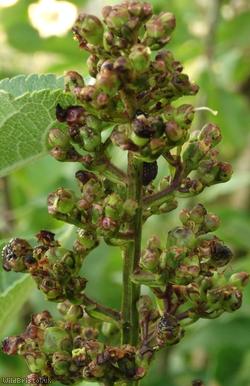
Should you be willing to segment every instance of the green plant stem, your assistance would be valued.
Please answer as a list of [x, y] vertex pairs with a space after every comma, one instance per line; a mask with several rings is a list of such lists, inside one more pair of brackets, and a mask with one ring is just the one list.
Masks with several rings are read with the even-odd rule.
[[[123, 322], [122, 335], [122, 344], [128, 344], [137, 345], [138, 341], [139, 328], [138, 315], [136, 304], [140, 295], [140, 286], [131, 282], [130, 276], [138, 265], [140, 257], [141, 247], [142, 219], [142, 163], [136, 159], [133, 154], [129, 152], [128, 157], [128, 176], [129, 180], [128, 189], [128, 197], [136, 201], [138, 206], [133, 222], [130, 226], [129, 230], [133, 232], [133, 240], [126, 245], [123, 256], [124, 260], [123, 271], [123, 285], [122, 308], [122, 318]], [[139, 383], [131, 383], [135, 385]]]

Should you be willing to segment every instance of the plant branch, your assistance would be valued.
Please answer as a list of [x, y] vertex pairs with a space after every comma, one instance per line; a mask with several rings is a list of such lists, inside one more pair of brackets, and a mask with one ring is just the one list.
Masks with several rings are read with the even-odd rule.
[[117, 322], [119, 322], [121, 321], [121, 317], [120, 312], [111, 308], [110, 308], [98, 303], [90, 298], [85, 294], [83, 294], [81, 300], [83, 305], [87, 307], [91, 307], [91, 311], [92, 310], [96, 311], [104, 316], [112, 319]]
[[134, 199], [138, 205], [135, 216], [134, 221], [131, 225], [130, 231], [132, 231], [134, 235], [133, 240], [126, 245], [123, 255], [124, 262], [123, 271], [123, 285], [122, 308], [123, 329], [122, 330], [122, 343], [125, 344], [129, 343], [133, 345], [136, 345], [138, 341], [139, 326], [138, 319], [138, 314], [136, 306], [140, 293], [140, 286], [137, 285], [131, 282], [130, 276], [137, 267], [140, 258], [141, 246], [142, 218], [142, 163], [134, 158], [133, 153], [128, 153], [128, 175], [129, 179], [128, 192], [128, 198]]

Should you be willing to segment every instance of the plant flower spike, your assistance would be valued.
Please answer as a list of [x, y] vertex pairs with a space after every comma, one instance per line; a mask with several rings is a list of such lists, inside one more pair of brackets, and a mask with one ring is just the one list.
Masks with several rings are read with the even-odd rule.
[[[151, 362], [159, 350], [176, 344], [184, 338], [186, 326], [202, 318], [214, 319], [226, 312], [233, 312], [242, 305], [242, 288], [247, 284], [249, 275], [244, 272], [229, 275], [224, 272], [232, 257], [232, 251], [213, 233], [220, 225], [219, 218], [200, 203], [179, 213], [179, 226], [169, 230], [165, 243], [153, 234], [142, 249], [141, 244], [142, 227], [150, 216], [170, 212], [178, 207], [178, 199], [197, 195], [212, 185], [228, 181], [233, 173], [229, 163], [219, 160], [217, 146], [221, 140], [221, 130], [211, 122], [191, 134], [192, 121], [198, 109], [189, 104], [173, 104], [176, 100], [186, 95], [196, 95], [198, 88], [183, 71], [183, 66], [166, 48], [176, 24], [174, 14], [167, 12], [153, 14], [150, 3], [133, 1], [102, 8], [103, 21], [92, 15], [80, 14], [73, 28], [74, 36], [82, 50], [89, 52], [87, 64], [92, 83], [87, 85], [79, 73], [70, 70], [65, 76], [65, 95], [72, 94], [76, 103], [68, 106], [57, 105], [56, 111], [57, 125], [49, 131], [47, 141], [50, 153], [58, 162], [76, 162], [79, 170], [75, 173], [76, 191], [61, 187], [48, 195], [48, 211], [55, 219], [75, 225], [76, 237], [71, 249], [65, 249], [51, 231], [43, 230], [37, 234], [37, 245], [32, 245], [22, 238], [14, 238], [3, 248], [2, 261], [4, 270], [29, 273], [49, 301], [56, 302], [62, 318], [55, 321], [47, 310], [33, 315], [25, 331], [18, 336], [7, 337], [3, 342], [4, 354], [23, 356], [30, 370], [29, 383], [36, 385], [52, 380], [69, 385], [85, 380], [105, 385], [138, 386], [141, 379], [146, 376]], [[96, 302], [87, 295], [87, 279], [79, 274], [88, 255], [103, 240], [111, 247], [120, 246], [123, 258], [122, 310], [117, 310]], [[118, 147], [127, 154], [127, 171], [120, 169], [112, 163], [110, 148]], [[166, 164], [166, 169], [171, 171], [157, 185], [154, 181], [158, 172], [157, 161], [161, 156]], [[140, 295], [140, 285], [148, 287], [148, 295]], [[106, 130], [105, 141], [100, 135]], [[193, 385], [203, 385], [198, 379]]]

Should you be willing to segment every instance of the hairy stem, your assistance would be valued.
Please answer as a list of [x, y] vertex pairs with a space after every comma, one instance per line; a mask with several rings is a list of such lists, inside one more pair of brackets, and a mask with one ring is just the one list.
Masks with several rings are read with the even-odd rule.
[[[141, 244], [142, 220], [142, 163], [134, 158], [134, 154], [130, 153], [128, 155], [128, 176], [129, 180], [128, 189], [128, 197], [136, 201], [138, 205], [133, 223], [131, 224], [130, 229], [133, 233], [133, 240], [127, 244], [124, 249], [123, 284], [122, 311], [123, 328], [122, 331], [122, 344], [128, 344], [137, 345], [139, 328], [138, 323], [138, 314], [136, 306], [137, 301], [140, 295], [140, 286], [131, 282], [130, 277], [131, 274], [137, 266], [140, 258]], [[137, 383], [133, 383], [135, 386]]]

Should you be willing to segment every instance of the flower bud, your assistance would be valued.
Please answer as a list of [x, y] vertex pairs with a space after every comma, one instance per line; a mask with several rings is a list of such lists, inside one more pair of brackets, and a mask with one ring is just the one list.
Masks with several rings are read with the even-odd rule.
[[83, 146], [86, 151], [91, 152], [92, 152], [97, 150], [101, 143], [101, 137], [100, 132], [98, 132], [86, 126], [85, 126], [80, 129], [80, 135], [83, 141]]
[[179, 214], [179, 218], [183, 225], [187, 225], [190, 219], [190, 211], [186, 209], [182, 209]]
[[213, 147], [215, 146], [221, 141], [222, 135], [221, 137], [221, 132], [218, 126], [210, 123], [206, 125], [205, 125], [200, 132], [199, 139], [204, 140], [210, 144], [212, 148]]
[[130, 61], [132, 65], [132, 66], [137, 73], [142, 73], [147, 71], [149, 67], [150, 63], [150, 61], [151, 51], [149, 47], [145, 47], [145, 46], [141, 44], [137, 44], [132, 47], [131, 52], [129, 56]]
[[185, 168], [189, 171], [196, 169], [200, 161], [204, 158], [206, 154], [209, 149], [209, 147], [206, 143], [201, 141], [196, 141], [198, 142], [192, 142], [188, 145], [183, 154], [183, 161], [185, 165]]
[[39, 285], [39, 289], [44, 292], [48, 300], [60, 301], [63, 300], [62, 289], [57, 281], [51, 278], [44, 278], [40, 284]]
[[[69, 71], [64, 74], [64, 83], [65, 91], [68, 92], [74, 93], [75, 89], [84, 87], [84, 80], [82, 76], [78, 73], [74, 71]], [[64, 121], [59, 119], [59, 109], [58, 111], [57, 119], [60, 121]], [[63, 118], [62, 114], [61, 117]]]
[[27, 270], [26, 263], [25, 265], [27, 259], [27, 263], [31, 258], [33, 262], [33, 260], [32, 256], [33, 250], [31, 246], [26, 240], [18, 238], [14, 238], [3, 248], [2, 252], [3, 266], [4, 270], [9, 271], [14, 270], [12, 271], [19, 272], [24, 272]]
[[74, 26], [73, 31], [76, 35], [76, 37], [80, 37], [80, 38], [85, 40], [89, 43], [94, 45], [95, 46], [100, 46], [102, 45], [102, 41], [104, 30], [103, 26], [100, 20], [95, 16], [94, 15], [80, 14]]
[[113, 220], [117, 220], [122, 217], [124, 212], [123, 207], [123, 201], [120, 196], [116, 193], [113, 193], [106, 197], [105, 201], [104, 199], [105, 211], [105, 216], [108, 217], [112, 218]]
[[43, 370], [46, 366], [47, 361], [46, 359], [46, 355], [43, 353], [35, 351], [34, 351], [25, 355], [25, 358], [28, 366], [31, 372], [37, 373]]
[[167, 137], [170, 141], [171, 142], [177, 142], [182, 138], [184, 133], [182, 128], [174, 121], [167, 121], [165, 125], [165, 132]]
[[55, 215], [57, 213], [61, 213], [66, 214], [70, 212], [71, 212], [75, 205], [75, 196], [74, 192], [68, 189], [60, 188], [54, 192], [49, 194], [48, 199], [48, 210], [51, 215]]
[[232, 275], [231, 276], [229, 280], [229, 284], [238, 288], [238, 289], [242, 289], [248, 284], [249, 280], [249, 273], [243, 272], [239, 272]]
[[81, 229], [78, 232], [78, 239], [80, 243], [85, 249], [85, 250], [89, 250], [93, 249], [93, 247], [97, 246], [98, 243], [96, 234], [92, 231], [88, 231]]
[[200, 182], [206, 186], [209, 186], [215, 183], [216, 179], [216, 175], [217, 176], [219, 171], [219, 167], [217, 161], [211, 160], [202, 160], [199, 164], [197, 171], [198, 177]]
[[72, 342], [70, 337], [67, 332], [63, 329], [58, 327], [49, 327], [45, 329], [44, 334], [44, 340], [43, 351], [48, 354], [52, 354], [55, 352], [61, 351], [65, 351], [69, 352], [71, 350], [72, 346]]
[[48, 144], [51, 148], [55, 147], [66, 148], [69, 146], [70, 139], [67, 133], [65, 133], [62, 129], [58, 128], [53, 128], [49, 131], [48, 136]]
[[127, 4], [123, 3], [124, 4], [119, 4], [112, 7], [111, 6], [107, 6], [103, 8], [102, 12], [104, 19], [105, 22], [110, 29], [116, 32], [119, 32], [129, 20], [129, 15], [128, 11]]
[[174, 29], [176, 23], [174, 15], [168, 12], [163, 13], [163, 11], [161, 14], [152, 16], [150, 20], [145, 25], [146, 29], [146, 33], [145, 35], [146, 39], [146, 43], [154, 50], [156, 50], [162, 47], [167, 44], [170, 39], [170, 35]]
[[219, 217], [211, 213], [207, 213], [209, 214], [206, 214], [204, 220], [203, 227], [206, 232], [212, 232], [218, 229], [220, 225], [220, 221]]
[[53, 370], [56, 375], [65, 376], [69, 375], [69, 371], [71, 360], [71, 355], [66, 352], [54, 352], [52, 358], [52, 363], [51, 363]]
[[226, 182], [230, 180], [233, 173], [233, 171], [232, 167], [229, 163], [225, 162], [219, 162], [218, 167], [219, 167], [219, 171], [216, 177], [216, 182]]
[[120, 81], [115, 70], [105, 69], [98, 73], [98, 74], [96, 78], [96, 83], [95, 85], [97, 89], [102, 91], [106, 94], [111, 97], [115, 95], [118, 91], [120, 86]]
[[197, 224], [202, 224], [207, 213], [207, 211], [203, 205], [201, 204], [197, 204], [190, 212], [190, 220], [194, 221]]
[[175, 247], [173, 246], [179, 247], [183, 247], [192, 248], [195, 246], [196, 242], [195, 236], [191, 229], [182, 227], [177, 227], [172, 230], [168, 232], [167, 247]]
[[143, 251], [140, 260], [140, 267], [146, 270], [147, 271], [153, 272], [157, 272], [159, 268], [159, 254], [156, 250], [152, 249], [147, 249]]

